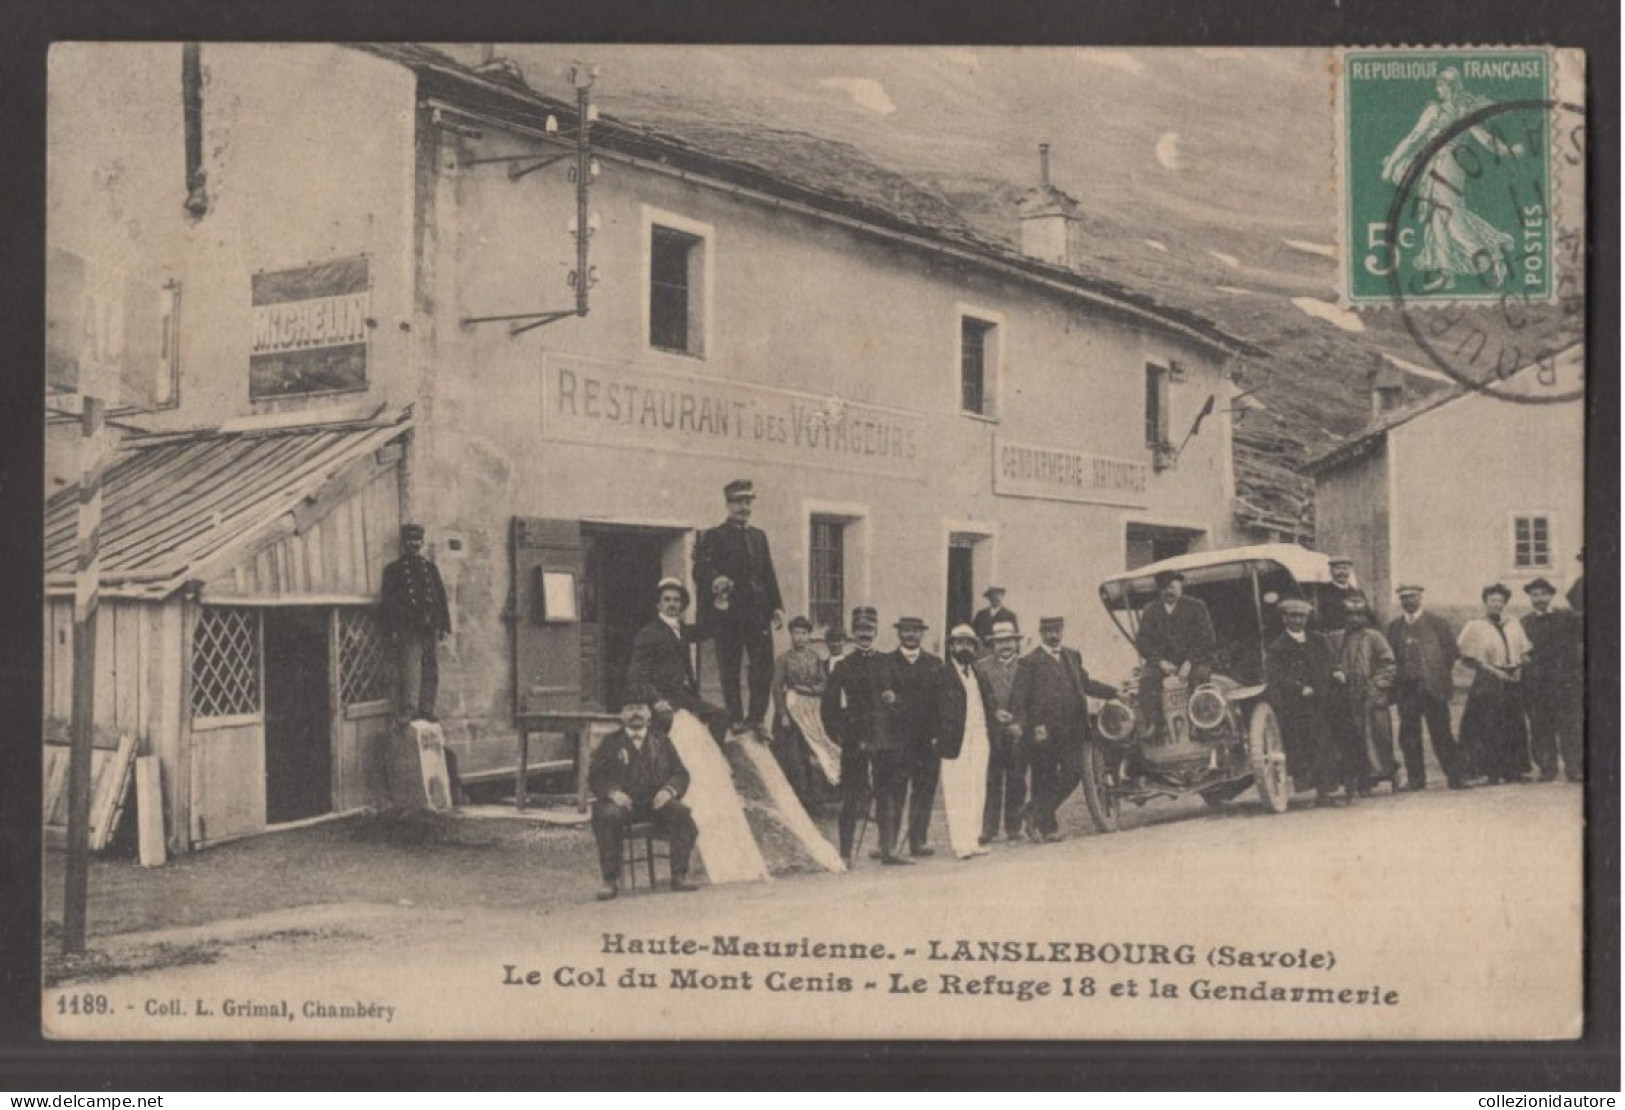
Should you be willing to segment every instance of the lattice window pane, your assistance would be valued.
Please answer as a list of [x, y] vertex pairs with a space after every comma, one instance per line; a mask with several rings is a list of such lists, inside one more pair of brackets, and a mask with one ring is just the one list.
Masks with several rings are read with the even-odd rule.
[[191, 665], [193, 715], [200, 717], [224, 717], [260, 714], [261, 710], [261, 640], [259, 611], [246, 608], [205, 606], [201, 610], [195, 634]]
[[342, 608], [340, 612], [340, 684], [342, 702], [347, 705], [383, 700], [389, 698], [389, 674], [385, 638], [376, 610], [363, 608]]

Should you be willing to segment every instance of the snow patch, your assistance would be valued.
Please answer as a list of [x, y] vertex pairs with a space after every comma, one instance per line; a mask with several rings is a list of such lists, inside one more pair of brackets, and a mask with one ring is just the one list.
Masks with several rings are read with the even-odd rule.
[[1163, 253], [1168, 253], [1169, 249], [1165, 244], [1157, 240], [1148, 238], [1143, 241], [1149, 247]]
[[844, 93], [858, 106], [881, 115], [889, 115], [897, 110], [881, 82], [868, 78], [840, 76], [827, 78], [818, 81], [820, 86]]
[[1208, 254], [1222, 263], [1232, 268], [1240, 268], [1241, 264], [1240, 260], [1235, 256], [1227, 253], [1209, 249]]
[[1288, 247], [1301, 252], [1334, 259], [1338, 258], [1339, 252], [1335, 245], [1316, 243], [1284, 237], [1281, 242]]
[[1309, 297], [1295, 297], [1290, 299], [1291, 303], [1307, 315], [1332, 324], [1345, 331], [1353, 333], [1363, 333], [1365, 329], [1363, 322], [1358, 315], [1328, 302]]
[[1409, 374], [1449, 384], [1455, 384], [1454, 380], [1448, 375], [1436, 369], [1420, 365], [1384, 352], [1381, 356], [1393, 366]]

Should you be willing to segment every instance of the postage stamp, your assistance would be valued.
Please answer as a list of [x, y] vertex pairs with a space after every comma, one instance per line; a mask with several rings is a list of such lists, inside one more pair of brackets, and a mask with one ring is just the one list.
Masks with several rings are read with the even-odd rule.
[[1344, 295], [1352, 305], [1493, 302], [1512, 295], [1522, 302], [1545, 302], [1554, 296], [1551, 167], [1551, 55], [1541, 50], [1441, 49], [1396, 51], [1350, 50], [1344, 54], [1340, 81], [1343, 157], [1339, 184], [1344, 200]]

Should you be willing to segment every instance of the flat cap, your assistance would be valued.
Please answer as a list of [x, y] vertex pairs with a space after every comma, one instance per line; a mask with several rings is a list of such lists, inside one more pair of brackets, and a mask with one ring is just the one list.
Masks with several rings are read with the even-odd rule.
[[1544, 591], [1554, 595], [1558, 592], [1549, 581], [1543, 577], [1538, 577], [1522, 587], [1526, 594], [1532, 594], [1538, 591]]
[[737, 479], [727, 483], [724, 489], [725, 497], [729, 500], [755, 497], [753, 482], [748, 479]]
[[1307, 615], [1313, 612], [1313, 606], [1306, 600], [1299, 598], [1285, 598], [1279, 604], [1279, 609], [1284, 614], [1296, 614]]

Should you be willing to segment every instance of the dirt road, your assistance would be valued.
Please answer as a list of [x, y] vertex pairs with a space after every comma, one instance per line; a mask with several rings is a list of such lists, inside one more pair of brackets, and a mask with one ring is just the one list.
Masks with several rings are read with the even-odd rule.
[[[328, 900], [235, 916], [154, 930], [110, 933], [106, 908], [96, 949], [109, 967], [146, 969], [46, 990], [47, 1024], [63, 1036], [241, 1038], [794, 1036], [799, 1037], [1566, 1036], [1578, 1030], [1581, 993], [1581, 791], [1555, 783], [1374, 798], [1347, 809], [1298, 806], [1277, 817], [1240, 802], [1216, 814], [1165, 805], [1141, 813], [1138, 827], [1110, 836], [1077, 835], [1060, 844], [1006, 846], [971, 862], [939, 856], [908, 869], [862, 865], [850, 876], [806, 875], [684, 894], [640, 892], [603, 905], [591, 901], [590, 838], [578, 831], [563, 852], [465, 851], [460, 869], [456, 850], [381, 849], [397, 868], [383, 889], [412, 889], [417, 897]], [[241, 884], [314, 885], [305, 865], [281, 874], [240, 876]], [[97, 1013], [59, 1012], [77, 994]]]

